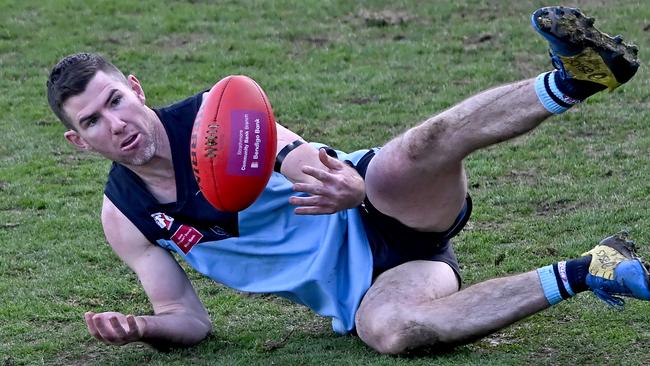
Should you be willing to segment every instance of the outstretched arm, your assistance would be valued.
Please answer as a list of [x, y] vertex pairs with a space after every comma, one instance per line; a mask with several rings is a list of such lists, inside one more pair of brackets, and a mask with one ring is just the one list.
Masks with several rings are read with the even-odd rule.
[[163, 249], [150, 243], [144, 236], [114, 205], [108, 198], [104, 197], [102, 213], [102, 222], [107, 240], [116, 253], [137, 275], [153, 307], [154, 315], [126, 315], [116, 312], [93, 313], [88, 311], [84, 316], [89, 332], [96, 338], [108, 344], [121, 345], [138, 341], [146, 342], [159, 349], [174, 347], [190, 346], [198, 343], [208, 335], [211, 330], [210, 318], [183, 270], [169, 253]]

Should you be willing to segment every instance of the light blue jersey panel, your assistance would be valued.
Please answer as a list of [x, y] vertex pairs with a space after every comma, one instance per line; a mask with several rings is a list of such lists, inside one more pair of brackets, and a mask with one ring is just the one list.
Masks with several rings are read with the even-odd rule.
[[[292, 184], [282, 175], [274, 172], [266, 188], [253, 205], [238, 214], [240, 236], [196, 245], [185, 255], [172, 240], [158, 240], [158, 244], [176, 252], [200, 272], [225, 285], [242, 291], [258, 293], [273, 293], [307, 306], [322, 316], [332, 317], [333, 330], [344, 335], [354, 328], [354, 315], [363, 296], [371, 284], [372, 268], [372, 255], [361, 219], [357, 209], [351, 209], [328, 215], [295, 215], [293, 206], [288, 203], [289, 197], [296, 194], [292, 189]], [[339, 153], [339, 160], [349, 160], [355, 163], [369, 150], [362, 150], [349, 154]]]

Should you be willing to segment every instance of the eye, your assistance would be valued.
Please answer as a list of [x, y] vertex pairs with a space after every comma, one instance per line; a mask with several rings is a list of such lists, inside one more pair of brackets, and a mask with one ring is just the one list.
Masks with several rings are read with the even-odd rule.
[[98, 118], [96, 117], [92, 117], [88, 119], [87, 118], [85, 125], [87, 126], [85, 127], [90, 127], [94, 125], [98, 122]]
[[122, 97], [120, 96], [116, 96], [110, 101], [111, 106], [117, 106], [121, 101]]

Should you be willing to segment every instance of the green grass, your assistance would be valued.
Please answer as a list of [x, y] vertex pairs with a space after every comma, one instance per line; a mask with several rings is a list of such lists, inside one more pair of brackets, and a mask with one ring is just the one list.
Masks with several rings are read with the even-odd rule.
[[[340, 337], [331, 332], [327, 320], [272, 296], [243, 296], [188, 271], [214, 322], [214, 335], [194, 348], [162, 354], [142, 345], [113, 348], [94, 341], [87, 333], [81, 316], [86, 310], [149, 313], [151, 307], [133, 275], [106, 246], [97, 215], [108, 162], [75, 152], [62, 138], [63, 129], [47, 107], [44, 84], [51, 65], [68, 53], [97, 50], [142, 81], [150, 106], [162, 106], [206, 88], [228, 74], [241, 73], [253, 77], [267, 90], [278, 120], [306, 138], [347, 150], [378, 145], [415, 123], [486, 87], [533, 76], [549, 68], [544, 42], [529, 28], [529, 13], [546, 1], [431, 1], [142, 1], [4, 0], [0, 2], [0, 230], [0, 365], [50, 365], [319, 364], [372, 365], [635, 364], [650, 364], [650, 308], [647, 304], [630, 300], [626, 312], [613, 312], [589, 295], [581, 295], [478, 342], [438, 355], [403, 358], [378, 356], [354, 337]], [[595, 97], [581, 107], [547, 123], [529, 135], [474, 154], [466, 162], [475, 209], [472, 221], [455, 242], [466, 284], [532, 269], [560, 259], [578, 256], [605, 235], [628, 228], [640, 244], [650, 242], [648, 195], [650, 136], [650, 78], [644, 65], [633, 82], [616, 92]], [[636, 41], [645, 60], [650, 49], [650, 5], [640, 0], [569, 1], [597, 17], [600, 27]], [[387, 10], [404, 21], [391, 24], [372, 14]], [[641, 245], [640, 254], [650, 257], [650, 247]]]

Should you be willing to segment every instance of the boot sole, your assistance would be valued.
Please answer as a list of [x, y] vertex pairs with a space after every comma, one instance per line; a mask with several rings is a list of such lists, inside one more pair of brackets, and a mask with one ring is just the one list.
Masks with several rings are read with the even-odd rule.
[[[532, 14], [532, 22], [537, 31], [541, 33], [557, 39], [562, 42], [569, 45], [577, 51], [578, 55], [557, 55], [565, 59], [585, 58], [592, 58], [597, 55], [579, 56], [580, 50], [591, 49], [602, 58], [604, 64], [613, 74], [620, 85], [628, 81], [636, 72], [640, 64], [638, 58], [638, 46], [626, 43], [621, 36], [612, 37], [594, 27], [595, 19], [585, 16], [579, 9], [563, 7], [548, 7], [539, 9]], [[595, 81], [590, 76], [587, 80]], [[612, 89], [617, 86], [607, 85]]]

